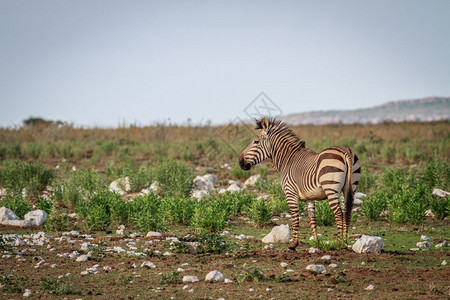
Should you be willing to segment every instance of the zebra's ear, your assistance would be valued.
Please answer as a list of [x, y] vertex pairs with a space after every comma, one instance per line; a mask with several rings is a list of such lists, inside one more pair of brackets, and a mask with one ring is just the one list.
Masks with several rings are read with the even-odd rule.
[[269, 122], [267, 118], [265, 117], [263, 117], [260, 121], [261, 129], [266, 130], [269, 128]]

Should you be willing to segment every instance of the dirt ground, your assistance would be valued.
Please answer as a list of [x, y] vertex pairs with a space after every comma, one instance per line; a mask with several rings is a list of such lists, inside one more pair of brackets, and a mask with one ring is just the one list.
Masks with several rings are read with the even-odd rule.
[[[406, 252], [388, 251], [379, 254], [357, 254], [350, 249], [327, 251], [311, 254], [306, 250], [310, 247], [302, 243], [296, 251], [289, 251], [286, 245], [280, 244], [267, 249], [257, 240], [232, 241], [240, 246], [236, 251], [218, 254], [188, 254], [174, 253], [163, 255], [168, 249], [165, 244], [166, 235], [158, 239], [137, 237], [71, 236], [60, 241], [61, 235], [55, 235], [41, 246], [24, 245], [3, 249], [0, 260], [0, 299], [21, 299], [26, 288], [33, 292], [32, 298], [47, 299], [204, 299], [263, 299], [388, 299], [392, 298], [409, 299], [450, 299], [450, 267], [441, 265], [444, 260], [450, 261], [450, 250]], [[238, 282], [240, 275], [255, 267], [264, 275], [258, 282], [250, 281]], [[205, 274], [217, 269], [233, 283], [215, 282], [205, 282]], [[75, 251], [83, 254], [94, 251], [87, 262], [76, 262], [74, 258], [61, 257], [57, 255]], [[308, 264], [323, 264], [327, 271], [323, 274], [313, 274], [305, 269]], [[182, 267], [174, 283], [162, 280], [163, 275]], [[196, 275], [200, 281], [192, 283], [181, 283], [184, 275]], [[80, 274], [95, 265], [98, 270], [97, 274]], [[155, 264], [156, 268], [145, 268], [140, 266], [145, 260]], [[83, 242], [91, 242], [91, 247], [85, 251], [79, 250]], [[330, 255], [332, 260], [326, 263], [320, 258], [324, 255]], [[0, 233], [11, 233], [11, 229], [2, 226]], [[120, 247], [125, 251], [135, 251], [130, 253], [112, 251]], [[370, 285], [374, 285], [375, 290], [364, 290]], [[146, 256], [136, 256], [136, 252], [144, 252]], [[338, 264], [334, 268], [329, 264]], [[29, 233], [41, 231], [37, 229]]]

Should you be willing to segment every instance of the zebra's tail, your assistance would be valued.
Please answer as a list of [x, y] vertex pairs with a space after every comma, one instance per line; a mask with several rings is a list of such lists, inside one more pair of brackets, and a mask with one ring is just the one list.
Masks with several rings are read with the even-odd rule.
[[344, 199], [345, 207], [344, 230], [344, 234], [347, 235], [348, 229], [350, 225], [351, 215], [354, 199], [352, 184], [352, 169], [353, 161], [352, 157], [353, 157], [352, 153], [350, 149], [349, 148], [346, 156], [347, 162], [347, 174], [346, 183], [344, 189]]

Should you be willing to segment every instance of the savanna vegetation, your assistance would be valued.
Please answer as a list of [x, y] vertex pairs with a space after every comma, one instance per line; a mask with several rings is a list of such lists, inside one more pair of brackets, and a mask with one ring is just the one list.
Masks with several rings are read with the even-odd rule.
[[[32, 122], [17, 128], [0, 130], [0, 185], [2, 189], [0, 205], [10, 208], [21, 218], [33, 208], [45, 210], [49, 215], [41, 230], [54, 234], [76, 230], [98, 236], [114, 234], [119, 225], [125, 225], [126, 233], [158, 231], [167, 236], [177, 236], [180, 241], [157, 246], [183, 257], [199, 268], [203, 260], [216, 254], [223, 268], [228, 264], [245, 266], [230, 274], [240, 286], [232, 289], [230, 298], [241, 298], [251, 286], [267, 286], [307, 284], [308, 280], [327, 282], [317, 286], [336, 288], [343, 296], [358, 292], [352, 282], [360, 287], [367, 282], [347, 278], [343, 270], [323, 276], [284, 273], [271, 267], [270, 257], [276, 257], [275, 261], [290, 260], [292, 267], [304, 268], [298, 260], [305, 259], [304, 249], [299, 249], [300, 254], [286, 254], [286, 245], [279, 245], [280, 251], [266, 250], [260, 240], [276, 224], [289, 223], [288, 208], [276, 173], [267, 162], [249, 172], [242, 171], [237, 164], [237, 155], [252, 138], [252, 125], [204, 126], [180, 126], [163, 124], [141, 128], [133, 126], [114, 129], [79, 128], [59, 122]], [[410, 271], [407, 262], [418, 268], [425, 267], [419, 261], [427, 259], [426, 253], [440, 251], [436, 258], [448, 258], [448, 247], [426, 249], [417, 261], [408, 254], [423, 233], [430, 235], [435, 243], [450, 239], [448, 217], [450, 210], [450, 198], [440, 198], [432, 195], [433, 188], [450, 191], [450, 124], [446, 122], [430, 123], [391, 123], [371, 125], [296, 126], [293, 130], [305, 141], [307, 147], [318, 151], [331, 145], [347, 146], [357, 153], [364, 165], [358, 191], [366, 194], [359, 211], [352, 215], [352, 235], [364, 233], [382, 236], [385, 241], [386, 257], [370, 258], [381, 263], [371, 265], [375, 272], [389, 272], [384, 267], [392, 258], [392, 253], [400, 253], [406, 274]], [[354, 272], [360, 272], [358, 265], [364, 258], [355, 258], [338, 244], [334, 240], [334, 217], [326, 201], [316, 204], [319, 231], [323, 236], [320, 243], [309, 241], [310, 232], [305, 213], [301, 221], [304, 247], [316, 246], [344, 260]], [[1, 287], [4, 296], [22, 292], [26, 282], [39, 287], [42, 295], [84, 295], [93, 290], [88, 279], [84, 279], [84, 288], [71, 284], [69, 280], [45, 276], [38, 281], [8, 273], [12, 266], [2, 267], [4, 281], [18, 288], [12, 289]], [[152, 295], [204, 298], [221, 294], [204, 285], [192, 294], [182, 294], [179, 284], [181, 276], [174, 266], [180, 261], [152, 255], [156, 259], [167, 262], [161, 275], [153, 274], [143, 284], [163, 287]], [[258, 174], [262, 177], [254, 186], [237, 193], [214, 191], [200, 201], [191, 197], [194, 176], [213, 173], [220, 179], [215, 188], [226, 187], [230, 179], [242, 182], [252, 174]], [[422, 297], [449, 295], [449, 286], [439, 281], [416, 294], [407, 289], [398, 297]], [[109, 185], [113, 180], [129, 177], [130, 191], [123, 195], [109, 190]], [[107, 274], [101, 277], [105, 284], [112, 281], [117, 283], [138, 280], [130, 271], [112, 278]], [[199, 253], [194, 258], [184, 242], [200, 243]], [[371, 295], [386, 298], [392, 290], [380, 288]], [[148, 189], [153, 182], [158, 182], [158, 192], [140, 193], [144, 189]], [[126, 289], [129, 296], [142, 296], [143, 289]], [[243, 241], [233, 239], [238, 233], [254, 237]], [[18, 232], [11, 227], [0, 228], [4, 233]], [[280, 289], [281, 294], [271, 293], [275, 297], [291, 298]], [[261, 264], [247, 265], [259, 256]], [[98, 261], [113, 263], [107, 255]], [[381, 285], [384, 276], [375, 276]], [[103, 295], [108, 295], [108, 289], [101, 289]], [[427, 217], [427, 209], [434, 217]]]

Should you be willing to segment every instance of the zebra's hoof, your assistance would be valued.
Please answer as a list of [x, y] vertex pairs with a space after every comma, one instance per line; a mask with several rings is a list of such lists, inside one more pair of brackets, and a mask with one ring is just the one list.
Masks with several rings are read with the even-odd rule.
[[295, 251], [297, 246], [298, 246], [298, 242], [293, 242], [288, 245], [288, 249], [291, 250]]

